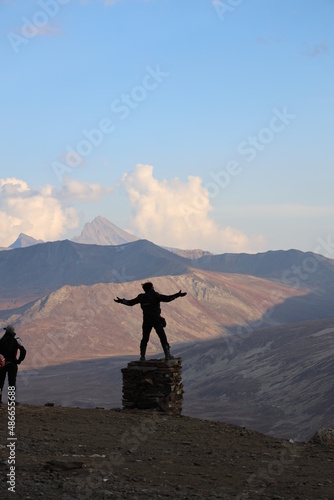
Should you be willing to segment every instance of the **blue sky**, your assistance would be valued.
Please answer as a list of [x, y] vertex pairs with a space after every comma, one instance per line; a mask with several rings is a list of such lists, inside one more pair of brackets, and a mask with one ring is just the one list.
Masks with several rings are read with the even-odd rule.
[[334, 0], [139, 0], [99, 1], [62, 0], [0, 1], [1, 68], [0, 77], [2, 91], [1, 122], [0, 221], [1, 227], [0, 246], [8, 246], [22, 232], [44, 240], [62, 239], [79, 234], [84, 224], [100, 214], [121, 227], [158, 244], [186, 248], [201, 248], [217, 252], [252, 252], [293, 248], [314, 251], [333, 258], [333, 145], [334, 87], [333, 42]]

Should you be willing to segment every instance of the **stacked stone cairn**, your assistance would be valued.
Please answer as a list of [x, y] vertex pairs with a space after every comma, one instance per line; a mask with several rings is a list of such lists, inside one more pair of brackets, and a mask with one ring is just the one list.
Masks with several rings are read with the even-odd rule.
[[127, 364], [127, 368], [122, 368], [123, 380], [123, 409], [152, 409], [174, 415], [180, 415], [182, 410], [183, 392], [181, 358], [174, 358], [169, 360], [161, 359], [154, 359], [143, 361], [133, 361]]

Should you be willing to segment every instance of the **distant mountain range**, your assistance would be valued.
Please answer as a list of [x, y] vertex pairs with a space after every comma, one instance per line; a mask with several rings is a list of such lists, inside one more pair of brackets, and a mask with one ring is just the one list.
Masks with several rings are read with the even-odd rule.
[[[132, 242], [138, 240], [139, 238], [118, 227], [102, 216], [98, 216], [90, 223], [86, 223], [80, 235], [73, 238], [72, 241], [79, 243], [86, 244], [109, 245], [117, 245]], [[17, 239], [7, 248], [10, 249], [21, 248], [35, 245], [39, 243], [43, 243], [43, 240], [38, 240], [21, 232]], [[0, 248], [1, 250], [6, 248]]]
[[158, 246], [146, 240], [138, 240], [120, 245], [79, 244], [68, 240], [33, 245], [0, 252], [0, 308], [2, 299], [10, 296], [19, 300], [22, 295], [27, 295], [34, 299], [42, 296], [65, 285], [89, 285], [100, 283], [128, 282], [158, 276], [173, 276], [189, 273], [193, 268], [214, 273], [242, 274], [271, 280], [301, 290], [307, 290], [322, 295], [333, 289], [334, 281], [334, 261], [312, 253], [295, 250], [283, 251], [272, 251], [255, 254], [239, 254], [205, 255], [198, 258], [186, 258]]
[[[119, 245], [131, 242], [138, 241], [138, 237], [120, 228], [104, 217], [98, 216], [91, 223], [86, 223], [80, 235], [72, 238], [72, 241], [83, 244], [110, 245]], [[43, 242], [25, 234], [21, 233], [15, 242], [7, 248], [0, 248], [0, 250], [20, 248], [31, 246]], [[191, 250], [164, 247], [168, 250], [178, 255], [188, 258], [195, 259], [207, 255], [211, 255], [211, 253], [207, 251], [198, 249]]]
[[[139, 240], [121, 245], [104, 246], [74, 243], [68, 240], [46, 243], [0, 252], [0, 310], [10, 309], [24, 305], [66, 285], [78, 286], [100, 283], [119, 283], [128, 282], [161, 276], [174, 276], [188, 274], [194, 269], [215, 273], [242, 274], [277, 282], [298, 291], [307, 291], [300, 309], [298, 303], [293, 303], [290, 308], [291, 321], [298, 321], [328, 317], [333, 309], [332, 293], [334, 285], [334, 261], [310, 252], [305, 253], [296, 250], [267, 252], [256, 254], [236, 254], [206, 255], [196, 259], [185, 258], [145, 240]], [[309, 301], [305, 307], [305, 299]]]

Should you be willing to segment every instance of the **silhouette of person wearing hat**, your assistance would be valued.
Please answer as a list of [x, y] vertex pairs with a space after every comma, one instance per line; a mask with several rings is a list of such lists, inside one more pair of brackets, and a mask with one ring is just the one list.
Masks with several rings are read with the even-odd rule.
[[[16, 334], [13, 325], [9, 325], [4, 328], [5, 332], [3, 336], [0, 340], [0, 354], [2, 354], [5, 359], [5, 364], [0, 370], [0, 405], [2, 402], [2, 392], [6, 376], [8, 373], [8, 387], [16, 387], [16, 379], [18, 370], [18, 366], [24, 359], [26, 355], [26, 350], [23, 346], [19, 338], [15, 338]], [[19, 350], [19, 358], [16, 357]]]
[[170, 302], [179, 297], [185, 296], [188, 293], [180, 291], [172, 295], [163, 295], [155, 291], [152, 282], [148, 282], [141, 285], [144, 291], [144, 293], [139, 294], [135, 299], [122, 299], [118, 297], [113, 301], [129, 306], [140, 304], [143, 311], [142, 338], [140, 345], [140, 360], [144, 362], [145, 358], [146, 350], [152, 328], [154, 328], [160, 340], [165, 356], [166, 360], [173, 358], [170, 353], [170, 349], [164, 329], [166, 325], [164, 318], [161, 318], [160, 302]]

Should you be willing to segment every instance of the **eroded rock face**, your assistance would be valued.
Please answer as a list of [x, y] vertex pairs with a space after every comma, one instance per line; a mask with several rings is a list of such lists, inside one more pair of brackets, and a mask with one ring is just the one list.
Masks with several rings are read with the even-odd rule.
[[334, 429], [326, 428], [320, 428], [310, 440], [309, 442], [312, 444], [318, 444], [329, 447], [333, 447], [334, 449]]
[[155, 359], [144, 361], [133, 361], [128, 364], [127, 368], [122, 368], [123, 380], [123, 408], [128, 409], [134, 408], [141, 409], [152, 409], [176, 415], [180, 415], [182, 410], [183, 392], [181, 358], [175, 358], [170, 360], [161, 360]]

